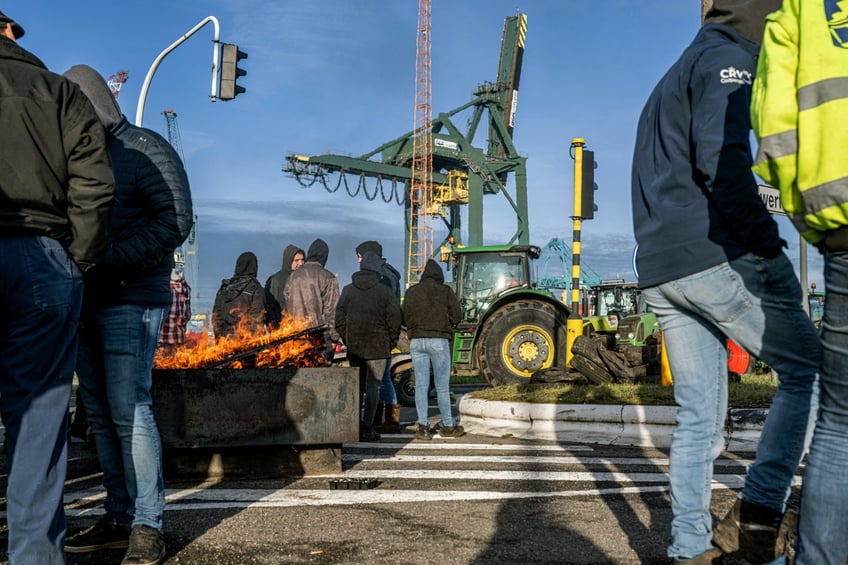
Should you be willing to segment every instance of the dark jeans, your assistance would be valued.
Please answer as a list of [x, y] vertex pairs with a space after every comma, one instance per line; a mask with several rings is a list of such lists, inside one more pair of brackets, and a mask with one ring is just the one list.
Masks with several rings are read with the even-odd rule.
[[379, 392], [381, 383], [388, 359], [363, 359], [349, 353], [348, 356], [350, 366], [359, 368], [360, 386], [360, 397], [364, 394], [365, 398], [360, 420], [360, 427], [363, 429], [369, 429], [373, 428], [373, 423], [379, 399]]
[[77, 345], [79, 317], [82, 298], [82, 279], [79, 270], [61, 245], [51, 238], [31, 236], [0, 236], [0, 410], [5, 428], [8, 472], [7, 513], [9, 531], [8, 554], [11, 565], [64, 563], [65, 518], [62, 501], [67, 455], [67, 416]]

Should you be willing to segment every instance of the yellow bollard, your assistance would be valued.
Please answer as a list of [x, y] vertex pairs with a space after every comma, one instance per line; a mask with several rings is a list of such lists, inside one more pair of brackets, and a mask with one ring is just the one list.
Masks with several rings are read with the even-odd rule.
[[660, 368], [661, 384], [664, 386], [673, 386], [673, 379], [670, 367], [666, 348], [664, 342], [663, 332], [660, 330], [659, 348], [660, 346]]

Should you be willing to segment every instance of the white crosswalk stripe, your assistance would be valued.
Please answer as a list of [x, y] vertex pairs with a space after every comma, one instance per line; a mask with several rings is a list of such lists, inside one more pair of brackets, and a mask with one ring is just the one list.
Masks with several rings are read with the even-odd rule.
[[[474, 501], [593, 496], [665, 492], [668, 488], [668, 459], [660, 454], [645, 457], [609, 455], [603, 453], [604, 448], [587, 445], [570, 445], [476, 442], [467, 439], [423, 442], [409, 441], [410, 435], [384, 436], [384, 442], [345, 444], [342, 456], [344, 472], [340, 474], [307, 477], [283, 488], [222, 488], [211, 481], [208, 488], [170, 489], [166, 491], [167, 511], [192, 511], [210, 509], [417, 503], [432, 501]], [[69, 516], [100, 515], [105, 494], [102, 488], [75, 489], [70, 484], [65, 496], [66, 511]], [[741, 489], [747, 458], [717, 460], [713, 487], [719, 489]], [[358, 490], [354, 488], [366, 480], [376, 481], [377, 488]]]

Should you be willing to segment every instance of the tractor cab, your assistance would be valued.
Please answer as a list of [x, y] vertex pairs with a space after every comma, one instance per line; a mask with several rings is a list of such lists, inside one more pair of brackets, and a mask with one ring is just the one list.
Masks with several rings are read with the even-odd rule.
[[463, 312], [462, 322], [476, 324], [488, 309], [504, 295], [517, 290], [530, 288], [531, 282], [529, 259], [538, 257], [540, 250], [534, 246], [504, 246], [480, 249], [470, 248], [461, 248], [454, 250], [455, 264], [454, 278], [455, 290]]

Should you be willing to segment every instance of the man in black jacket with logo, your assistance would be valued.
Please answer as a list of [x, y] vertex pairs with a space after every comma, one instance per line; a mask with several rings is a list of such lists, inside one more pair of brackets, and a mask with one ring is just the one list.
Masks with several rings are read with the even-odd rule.
[[25, 33], [21, 26], [0, 11], [0, 149], [0, 357], [0, 411], [5, 429], [8, 481], [6, 492], [9, 562], [13, 564], [64, 564], [65, 515], [62, 500], [67, 458], [67, 410], [77, 350], [79, 320], [82, 297], [82, 272], [92, 267], [107, 244], [107, 229], [114, 196], [114, 179], [106, 150], [104, 131], [89, 101], [72, 82], [48, 71], [39, 59], [15, 43]]

